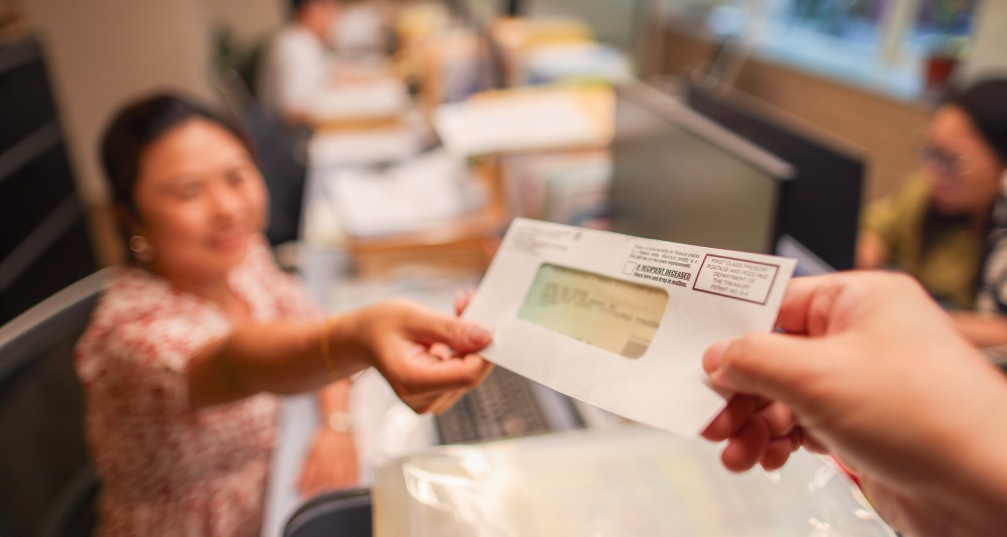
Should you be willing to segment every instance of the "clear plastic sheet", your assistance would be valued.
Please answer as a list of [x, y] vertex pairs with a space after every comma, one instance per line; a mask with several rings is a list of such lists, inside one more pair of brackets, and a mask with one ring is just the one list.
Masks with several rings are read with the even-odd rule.
[[374, 488], [376, 533], [379, 537], [508, 537], [551, 536], [620, 537], [665, 535], [755, 537], [807, 537], [894, 536], [853, 483], [839, 469], [833, 461], [800, 451], [778, 472], [751, 471], [734, 475], [720, 466], [719, 447], [698, 439], [685, 439], [643, 427], [633, 426], [609, 431], [581, 431], [468, 446], [447, 446], [397, 460], [379, 470]]

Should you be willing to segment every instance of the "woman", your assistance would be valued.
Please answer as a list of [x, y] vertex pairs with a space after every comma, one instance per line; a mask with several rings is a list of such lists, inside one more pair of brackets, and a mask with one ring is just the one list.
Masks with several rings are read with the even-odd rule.
[[[485, 328], [429, 312], [408, 302], [388, 302], [326, 319], [292, 280], [278, 272], [261, 237], [268, 200], [251, 151], [238, 130], [212, 112], [178, 97], [163, 95], [142, 100], [122, 110], [105, 133], [102, 154], [123, 236], [129, 246], [130, 263], [114, 274], [78, 347], [76, 366], [84, 387], [87, 406], [86, 429], [101, 483], [99, 535], [257, 536], [261, 521], [264, 486], [275, 435], [277, 401], [272, 395], [316, 390], [372, 365], [380, 370], [399, 396], [416, 411], [441, 411], [488, 374], [489, 364], [475, 353], [489, 343], [491, 335]], [[320, 430], [301, 481], [306, 491], [353, 479], [354, 468], [331, 459], [353, 455], [343, 420], [328, 418]], [[344, 416], [346, 386], [337, 383], [322, 390], [322, 402], [330, 416]]]
[[923, 168], [901, 191], [868, 207], [858, 244], [858, 268], [895, 267], [916, 277], [941, 304], [950, 309], [967, 310], [973, 307], [981, 267], [986, 249], [985, 234], [989, 228], [992, 209], [1000, 193], [1000, 179], [1007, 162], [1007, 111], [1003, 105], [1007, 100], [1007, 80], [991, 80], [979, 83], [952, 97], [937, 108], [922, 138], [920, 150]]

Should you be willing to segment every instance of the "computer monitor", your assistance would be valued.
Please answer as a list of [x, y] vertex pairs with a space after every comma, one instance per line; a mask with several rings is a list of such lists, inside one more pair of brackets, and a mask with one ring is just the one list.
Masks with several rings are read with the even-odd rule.
[[778, 200], [782, 185], [790, 180], [794, 169], [781, 159], [757, 147], [691, 110], [676, 99], [642, 83], [635, 82], [617, 87], [615, 134], [613, 145], [613, 175], [610, 197], [612, 224], [615, 231], [633, 235], [701, 246], [767, 253], [772, 251], [776, 237]]
[[687, 101], [691, 108], [763, 149], [792, 164], [796, 171], [795, 180], [783, 184], [777, 233], [779, 237], [788, 236], [833, 268], [839, 270], [853, 268], [865, 163], [858, 150], [826, 133], [819, 132], [763, 102], [739, 92], [716, 93], [694, 86], [689, 88]]

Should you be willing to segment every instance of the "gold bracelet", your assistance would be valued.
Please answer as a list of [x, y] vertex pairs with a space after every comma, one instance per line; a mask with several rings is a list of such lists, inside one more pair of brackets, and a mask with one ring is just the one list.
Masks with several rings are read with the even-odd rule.
[[325, 321], [320, 340], [320, 347], [322, 358], [326, 366], [333, 381], [339, 381], [342, 377], [339, 373], [333, 358], [330, 347], [331, 327], [334, 321], [334, 317], [327, 317]]

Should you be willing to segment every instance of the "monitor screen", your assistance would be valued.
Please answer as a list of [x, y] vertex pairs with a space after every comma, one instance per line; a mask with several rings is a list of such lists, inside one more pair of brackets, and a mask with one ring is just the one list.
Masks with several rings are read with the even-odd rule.
[[803, 124], [767, 104], [740, 93], [716, 94], [692, 86], [689, 90], [688, 102], [691, 108], [763, 149], [792, 164], [796, 172], [795, 181], [786, 182], [781, 193], [778, 234], [788, 235], [836, 270], [853, 268], [865, 163], [858, 150], [826, 133], [813, 132], [814, 128]]
[[610, 197], [612, 224], [615, 231], [638, 236], [709, 247], [766, 253], [772, 252], [776, 237], [777, 202], [781, 184], [789, 180], [793, 170], [788, 164], [690, 110], [675, 99], [641, 83], [633, 83], [617, 87], [615, 134], [613, 145], [613, 176]]

